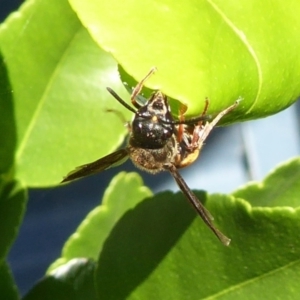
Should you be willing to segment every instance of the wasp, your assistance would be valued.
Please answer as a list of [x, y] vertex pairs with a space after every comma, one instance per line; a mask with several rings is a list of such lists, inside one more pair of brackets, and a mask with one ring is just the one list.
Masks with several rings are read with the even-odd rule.
[[197, 117], [185, 120], [182, 113], [180, 113], [179, 119], [175, 119], [172, 114], [166, 95], [159, 91], [154, 92], [148, 100], [144, 104], [140, 103], [139, 96], [145, 81], [156, 71], [153, 67], [148, 74], [141, 80], [133, 90], [131, 94], [131, 102], [133, 107], [128, 104], [114, 92], [111, 88], [107, 88], [108, 92], [127, 109], [134, 113], [133, 121], [128, 125], [129, 135], [127, 147], [118, 150], [93, 162], [78, 167], [67, 175], [62, 182], [67, 182], [103, 171], [119, 163], [129, 157], [135, 166], [140, 169], [153, 174], [163, 171], [169, 171], [175, 180], [181, 190], [199, 215], [207, 225], [224, 245], [229, 245], [230, 239], [217, 229], [213, 223], [213, 218], [210, 213], [197, 198], [188, 186], [180, 174], [178, 170], [184, 167], [191, 165], [198, 157], [204, 142], [211, 131], [216, 125], [222, 117], [231, 111], [238, 105], [238, 101], [222, 111], [209, 123], [207, 114], [208, 102], [206, 98], [205, 108], [201, 115]]

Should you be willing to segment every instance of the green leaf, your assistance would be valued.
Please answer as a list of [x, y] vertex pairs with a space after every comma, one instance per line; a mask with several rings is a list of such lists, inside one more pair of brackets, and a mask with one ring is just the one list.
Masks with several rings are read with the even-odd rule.
[[9, 267], [7, 263], [3, 261], [0, 264], [0, 294], [2, 299], [9, 300], [16, 300], [20, 299], [19, 294]]
[[143, 185], [141, 178], [138, 174], [121, 172], [112, 181], [106, 191], [103, 198], [102, 204], [89, 213], [88, 215], [76, 231], [69, 239], [66, 243], [63, 249], [62, 256], [49, 267], [50, 271], [67, 262], [73, 258], [80, 257], [85, 257], [97, 259], [105, 241], [116, 222], [120, 219], [125, 212], [133, 208], [146, 197], [149, 197], [151, 194], [150, 190]]
[[[251, 207], [249, 203], [239, 197], [251, 195], [254, 199], [258, 197], [267, 204], [273, 195], [278, 195], [277, 204], [287, 205], [280, 200], [290, 196], [296, 198], [299, 184], [297, 177], [299, 166], [299, 158], [284, 164], [268, 176], [258, 190], [246, 187], [239, 192], [234, 193], [235, 197], [217, 194], [207, 195], [203, 192], [196, 192], [197, 196], [205, 205], [215, 218], [214, 223], [221, 231], [232, 239], [230, 246], [226, 248], [221, 244], [198, 216], [181, 193], [174, 194], [170, 192], [161, 193], [145, 200], [131, 203], [126, 210], [127, 201], [111, 201], [121, 196], [128, 200], [132, 198], [123, 192], [129, 190], [134, 196], [139, 190], [141, 185], [131, 185], [124, 180], [129, 175], [119, 175], [110, 186], [105, 196], [105, 204], [89, 216], [66, 245], [65, 249], [78, 256], [90, 255], [90, 249], [94, 249], [93, 258], [97, 255], [96, 249], [101, 249], [96, 270], [96, 283], [99, 296], [104, 299], [256, 299], [263, 295], [263, 299], [286, 298], [296, 299], [300, 292], [297, 273], [299, 269], [299, 252], [300, 242], [298, 238], [300, 227], [300, 208], [282, 207]], [[115, 206], [122, 202], [122, 211]], [[100, 246], [90, 243], [93, 238]], [[104, 233], [99, 233], [99, 228], [104, 228]], [[291, 180], [283, 181], [291, 177]]]
[[[129, 294], [148, 278], [151, 273], [158, 267], [191, 224], [196, 217], [195, 213], [186, 202], [182, 201], [181, 195], [174, 195], [170, 192], [160, 194], [145, 200], [136, 206], [134, 210], [128, 211], [119, 221], [114, 227], [105, 243], [98, 262], [97, 281], [100, 297], [104, 299], [128, 299]], [[157, 294], [155, 298], [164, 299], [161, 294]], [[168, 276], [161, 282], [166, 285]], [[143, 295], [140, 299], [145, 298], [151, 299], [150, 294], [148, 298]], [[172, 293], [167, 298], [172, 299]], [[176, 285], [172, 288], [176, 292]], [[157, 285], [157, 291], [160, 289]]]
[[80, 259], [74, 259], [59, 268], [49, 276], [45, 277], [34, 286], [26, 295], [22, 300], [33, 300], [46, 299], [66, 300], [70, 299], [74, 300], [78, 299], [88, 299], [90, 300], [97, 299], [93, 276], [94, 278], [95, 261], [82, 258]]
[[[6, 116], [0, 124], [1, 130], [11, 127], [7, 134], [11, 134], [10, 141], [5, 146], [5, 153], [1, 155], [4, 159], [13, 153], [6, 154], [14, 148], [14, 131], [17, 130], [17, 142], [15, 160], [15, 176], [30, 186], [39, 186], [52, 185], [60, 182], [63, 176], [76, 166], [94, 160], [115, 149], [123, 140], [126, 131], [118, 117], [104, 112], [108, 108], [115, 108], [121, 110], [120, 106], [106, 90], [105, 86], [110, 86], [119, 93], [127, 95], [119, 80], [116, 63], [111, 57], [97, 46], [83, 27], [66, 0], [55, 0], [51, 1], [37, 0], [29, 0], [22, 6], [18, 12], [11, 15], [0, 27], [0, 50], [9, 76], [1, 86], [1, 107], [5, 103], [4, 109], [0, 113]], [[1, 168], [7, 168], [6, 163], [2, 163]], [[125, 112], [126, 119], [129, 112]]]
[[[224, 247], [198, 217], [181, 194], [162, 193], [137, 205], [134, 210], [128, 211], [113, 229], [105, 243], [99, 259], [96, 279], [100, 297], [104, 299], [257, 299], [261, 297], [265, 299], [296, 299], [300, 291], [297, 272], [299, 271], [299, 252], [300, 242], [298, 238], [300, 227], [300, 210], [284, 208], [251, 208], [246, 201], [223, 195], [212, 195], [207, 197], [206, 206], [214, 216], [216, 226], [233, 239], [229, 247]], [[205, 194], [197, 193], [199, 199], [205, 200]]]
[[27, 201], [27, 192], [22, 185], [17, 182], [8, 182], [0, 181], [0, 230], [1, 233], [0, 238], [0, 291], [1, 299], [10, 300], [19, 299], [18, 292], [9, 267], [6, 262], [6, 257], [12, 244], [17, 236], [21, 222], [23, 218]]
[[198, 115], [202, 112], [205, 97], [210, 97], [210, 112], [215, 113], [230, 105], [241, 95], [244, 99], [239, 107], [229, 116], [230, 120], [246, 120], [266, 116], [282, 110], [294, 102], [300, 93], [299, 78], [300, 73], [299, 40], [300, 22], [299, 16], [300, 4], [298, 0], [271, 2], [252, 0], [246, 2], [218, 1], [194, 1], [194, 0], [175, 2], [171, 0], [139, 1], [128, 0], [124, 1], [70, 0], [71, 5], [96, 42], [104, 49], [112, 53], [125, 70], [138, 80], [142, 79], [152, 66], [156, 66], [159, 71], [146, 84], [152, 88], [160, 89], [166, 94], [188, 105], [190, 114]]
[[8, 183], [1, 182], [0, 185], [0, 233], [1, 231], [0, 240], [0, 261], [5, 258], [18, 232], [24, 214], [27, 201], [27, 191], [20, 184], [16, 182], [12, 182]]
[[300, 158], [297, 157], [281, 164], [277, 167], [261, 182], [251, 182], [245, 186], [238, 189], [232, 193], [236, 197], [245, 199], [254, 206], [269, 206], [273, 207], [278, 206], [290, 206], [295, 208], [300, 206]]

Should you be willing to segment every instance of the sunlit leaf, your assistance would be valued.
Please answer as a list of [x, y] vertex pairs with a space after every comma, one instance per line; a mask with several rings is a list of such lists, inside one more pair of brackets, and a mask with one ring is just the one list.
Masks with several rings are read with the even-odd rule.
[[[64, 175], [78, 165], [95, 160], [113, 150], [122, 142], [126, 131], [118, 117], [105, 111], [108, 107], [122, 110], [119, 104], [106, 90], [106, 86], [112, 87], [119, 93], [127, 95], [120, 82], [116, 64], [113, 59], [96, 45], [79, 21], [67, 1], [54, 0], [50, 2], [41, 0], [34, 1], [29, 0], [22, 6], [18, 12], [11, 15], [0, 27], [0, 47], [9, 79], [10, 87], [4, 87], [0, 98], [6, 98], [7, 106], [6, 110], [0, 112], [11, 117], [12, 113], [7, 109], [13, 105], [15, 126], [17, 131], [16, 162], [15, 175], [31, 186], [51, 185], [59, 183]], [[15, 130], [12, 125], [11, 131]], [[11, 138], [13, 143], [13, 134]]]
[[95, 261], [81, 258], [79, 259], [74, 259], [59, 268], [50, 275], [46, 276], [35, 285], [25, 296], [22, 300], [37, 300], [41, 299], [50, 300], [54, 299], [58, 300], [79, 299], [84, 299], [95, 300], [99, 298], [96, 295], [96, 291], [93, 278], [94, 277]]
[[293, 102], [300, 93], [299, 79], [300, 73], [299, 40], [300, 22], [299, 16], [300, 4], [298, 0], [271, 2], [252, 0], [246, 2], [193, 0], [176, 2], [170, 0], [158, 1], [127, 1], [69, 0], [72, 6], [97, 43], [104, 49], [112, 53], [125, 70], [139, 80], [155, 65], [158, 69], [157, 74], [150, 79], [148, 85], [153, 88], [159, 88], [168, 95], [188, 105], [191, 114], [201, 114], [205, 97], [211, 98], [210, 111], [215, 113], [228, 106], [241, 96], [244, 100], [236, 111], [228, 118], [242, 120], [267, 116], [285, 108]]
[[254, 206], [269, 206], [273, 207], [278, 206], [290, 206], [295, 208], [300, 207], [300, 158], [297, 157], [281, 164], [277, 167], [261, 182], [251, 182], [245, 186], [240, 188], [233, 192], [233, 195], [247, 200]]

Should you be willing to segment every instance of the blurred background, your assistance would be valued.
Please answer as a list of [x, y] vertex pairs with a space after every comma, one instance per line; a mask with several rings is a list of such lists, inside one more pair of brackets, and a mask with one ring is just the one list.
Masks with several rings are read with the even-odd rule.
[[[276, 115], [264, 119], [238, 124], [224, 128], [216, 128], [209, 137], [198, 161], [188, 168], [180, 172], [192, 189], [204, 189], [211, 193], [215, 192], [228, 193], [250, 180], [260, 180], [278, 164], [298, 155], [300, 151], [299, 124], [300, 107], [299, 100], [295, 105]], [[137, 171], [129, 161], [122, 165], [86, 179], [53, 189], [35, 189], [29, 191], [29, 201], [23, 224], [20, 229], [20, 233], [11, 250], [9, 260], [16, 282], [22, 294], [29, 290], [39, 278], [43, 276], [48, 266], [59, 256], [64, 243], [90, 211], [100, 203], [103, 193], [113, 176], [122, 171]], [[151, 188], [153, 192], [168, 190], [175, 191], [179, 189], [169, 174], [163, 173], [155, 176], [139, 172], [143, 178], [145, 185]], [[0, 0], [0, 21], [2, 22], [10, 12], [16, 10], [23, 2], [19, 0]]]

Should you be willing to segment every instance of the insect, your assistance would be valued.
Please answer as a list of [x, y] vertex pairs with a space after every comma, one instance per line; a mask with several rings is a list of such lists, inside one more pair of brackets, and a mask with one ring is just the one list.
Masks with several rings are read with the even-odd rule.
[[156, 71], [153, 67], [146, 76], [133, 90], [131, 96], [131, 102], [134, 107], [130, 106], [111, 89], [107, 89], [113, 97], [134, 114], [133, 120], [128, 126], [129, 131], [128, 146], [114, 152], [93, 162], [78, 167], [67, 175], [62, 182], [67, 182], [103, 171], [129, 157], [135, 166], [147, 172], [154, 174], [163, 171], [169, 171], [175, 180], [181, 190], [203, 220], [224, 245], [229, 245], [230, 239], [217, 229], [212, 222], [213, 218], [209, 211], [205, 208], [188, 186], [177, 170], [192, 164], [198, 157], [204, 142], [211, 131], [216, 125], [222, 117], [231, 111], [238, 105], [238, 101], [222, 111], [209, 123], [206, 113], [208, 106], [208, 101], [207, 99], [203, 113], [198, 117], [185, 120], [182, 113], [177, 121], [174, 119], [169, 106], [167, 97], [159, 91], [153, 93], [146, 103], [141, 104], [138, 98], [145, 81]]

